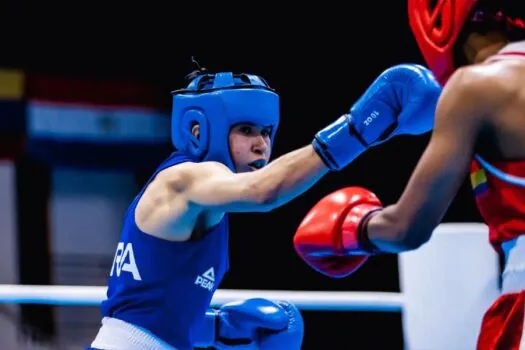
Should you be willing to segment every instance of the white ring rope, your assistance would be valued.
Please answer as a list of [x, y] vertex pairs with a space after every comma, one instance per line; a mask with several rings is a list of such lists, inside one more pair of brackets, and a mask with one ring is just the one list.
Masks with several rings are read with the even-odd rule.
[[[219, 306], [225, 303], [235, 300], [260, 297], [272, 300], [286, 300], [296, 305], [299, 309], [306, 310], [329, 311], [379, 311], [400, 312], [403, 307], [403, 297], [402, 293], [386, 292], [333, 292], [299, 291], [255, 290], [236, 290], [218, 289], [213, 297], [211, 306]], [[20, 285], [0, 285], [0, 303], [27, 304], [67, 305], [88, 306], [98, 306], [101, 301], [105, 299], [107, 287], [95, 286]]]
[[[386, 292], [340, 292], [257, 290], [238, 290], [218, 289], [212, 298], [211, 306], [218, 306], [231, 301], [242, 299], [259, 297], [274, 300], [287, 300], [303, 310], [334, 311], [380, 311], [401, 312], [405, 306], [405, 297], [404, 293]], [[98, 306], [106, 297], [107, 287], [102, 286], [15, 285], [5, 284], [0, 284], [0, 303], [92, 306]], [[426, 245], [427, 253], [421, 253], [412, 264], [424, 264], [429, 268], [437, 268], [433, 262], [427, 259], [421, 260], [425, 254], [432, 258], [435, 251], [448, 251], [455, 246], [458, 239], [470, 236], [478, 239], [471, 242], [476, 245], [479, 254], [459, 261], [474, 261], [478, 259], [489, 262], [487, 273], [496, 275], [498, 273], [495, 268], [491, 270], [491, 263], [497, 264], [495, 253], [486, 241], [486, 237], [488, 229], [485, 224], [477, 223], [441, 223], [436, 231], [440, 237], [450, 236], [450, 241], [455, 243], [451, 246], [444, 240], [434, 239], [436, 243]], [[420, 277], [426, 278], [428, 273], [424, 271], [415, 270], [410, 272], [416, 280], [420, 282]], [[459, 273], [463, 273], [461, 280], [466, 276], [465, 271], [460, 269]], [[460, 259], [457, 250], [455, 259]], [[448, 270], [443, 273], [454, 273]], [[432, 250], [428, 251], [431, 246]], [[409, 263], [405, 262], [401, 265]]]

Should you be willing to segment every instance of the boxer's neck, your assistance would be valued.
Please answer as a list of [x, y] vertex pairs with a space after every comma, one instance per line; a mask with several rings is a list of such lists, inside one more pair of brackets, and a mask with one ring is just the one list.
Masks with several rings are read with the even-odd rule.
[[463, 51], [468, 62], [472, 64], [477, 64], [483, 62], [487, 59], [501, 50], [508, 42], [507, 38], [500, 31], [493, 31], [482, 34], [475, 32], [470, 33], [463, 45]]
[[494, 55], [490, 57], [487, 61], [491, 61], [511, 59], [520, 59], [525, 60], [525, 40], [521, 40], [523, 41], [513, 42], [506, 45]]
[[513, 42], [509, 43], [502, 48], [498, 53], [499, 54], [504, 54], [521, 53], [525, 53], [525, 39], [521, 41]]

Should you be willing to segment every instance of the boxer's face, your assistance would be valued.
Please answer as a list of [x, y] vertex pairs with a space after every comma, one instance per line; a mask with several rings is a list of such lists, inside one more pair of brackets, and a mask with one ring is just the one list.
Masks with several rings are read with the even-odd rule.
[[271, 143], [270, 139], [271, 131], [271, 127], [245, 123], [239, 124], [233, 127], [230, 132], [229, 137], [230, 154], [237, 172], [245, 172], [257, 170], [267, 164], [269, 160], [271, 152]]

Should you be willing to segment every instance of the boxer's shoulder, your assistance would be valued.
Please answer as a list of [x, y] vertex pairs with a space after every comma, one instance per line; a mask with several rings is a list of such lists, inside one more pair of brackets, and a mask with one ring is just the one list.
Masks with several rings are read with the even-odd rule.
[[517, 68], [515, 62], [503, 61], [496, 61], [482, 64], [466, 66], [459, 69], [453, 75], [448, 84], [448, 89], [453, 88], [455, 93], [470, 96], [478, 99], [478, 105], [480, 103], [486, 106], [503, 104], [515, 95], [518, 87], [522, 87], [522, 82], [525, 77], [525, 69], [521, 69], [521, 74]]
[[[135, 220], [138, 227], [144, 232], [160, 238], [172, 240], [186, 240], [195, 235], [200, 235], [200, 229], [196, 231], [196, 227], [201, 227], [204, 231], [216, 225], [222, 220], [224, 213], [207, 210], [192, 200], [194, 188], [202, 185], [205, 180], [213, 176], [218, 176], [222, 173], [232, 173], [225, 165], [215, 162], [204, 162], [200, 163], [184, 162], [166, 168], [159, 172], [147, 186], [137, 204], [135, 211]], [[208, 193], [201, 193], [199, 198], [205, 197]], [[166, 231], [166, 227], [171, 228]]]
[[211, 176], [218, 175], [231, 172], [228, 167], [221, 163], [212, 161], [206, 161], [204, 162], [186, 162], [174, 165], [160, 171], [153, 181], [155, 181], [169, 185], [175, 189], [181, 190], [187, 186], [193, 185], [200, 180], [209, 178]]
[[506, 104], [513, 96], [513, 90], [506, 82], [507, 77], [498, 75], [497, 68], [490, 67], [485, 65], [473, 65], [460, 68], [453, 74], [446, 84], [437, 106], [438, 111], [444, 111], [436, 115], [444, 117], [479, 119], [485, 116], [489, 116]]

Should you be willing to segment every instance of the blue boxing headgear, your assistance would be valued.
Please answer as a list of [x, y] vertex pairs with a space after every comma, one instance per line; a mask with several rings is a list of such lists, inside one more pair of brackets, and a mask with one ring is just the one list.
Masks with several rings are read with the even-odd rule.
[[[189, 153], [202, 161], [215, 161], [223, 163], [233, 171], [235, 171], [229, 148], [229, 133], [232, 127], [241, 123], [250, 123], [267, 127], [272, 127], [270, 137], [272, 144], [279, 124], [279, 97], [263, 78], [249, 74], [234, 74], [230, 72], [211, 74], [201, 74], [195, 77], [185, 89], [173, 91], [172, 130], [172, 142], [177, 149]], [[193, 126], [198, 123], [200, 127], [200, 134], [198, 139], [191, 132]]]

